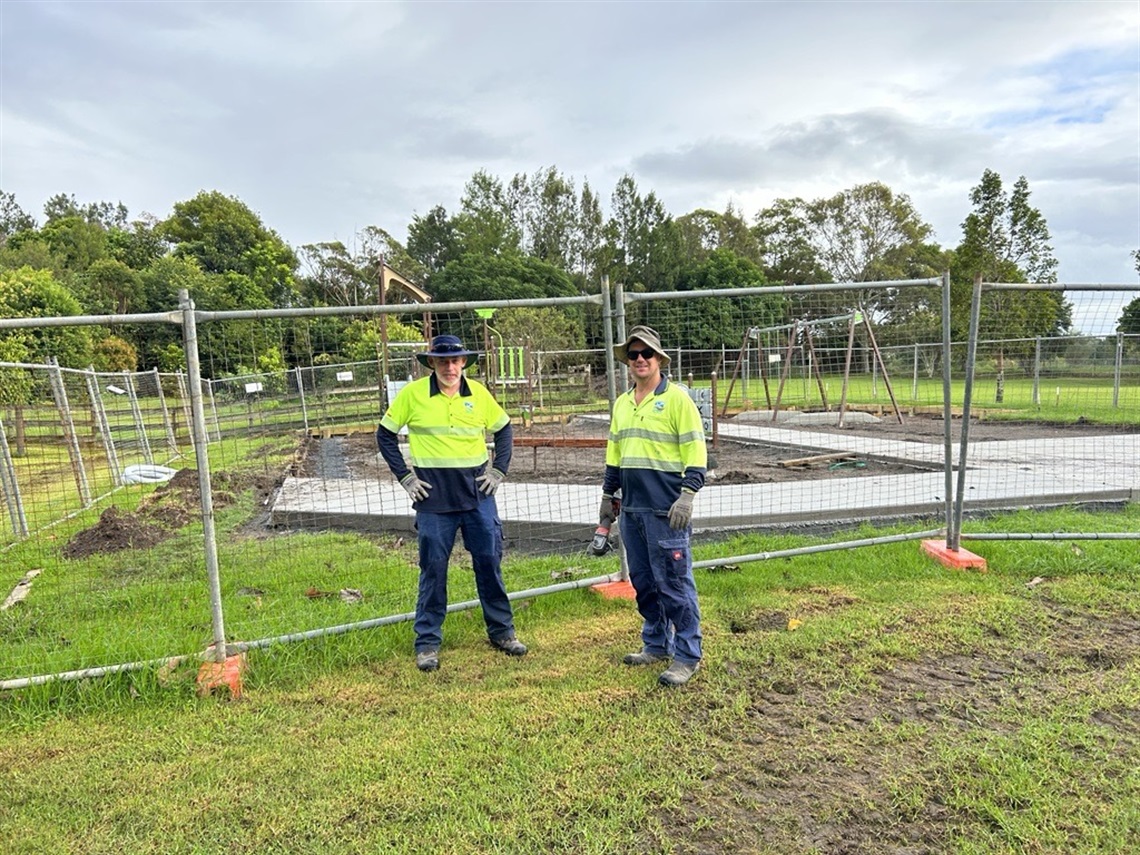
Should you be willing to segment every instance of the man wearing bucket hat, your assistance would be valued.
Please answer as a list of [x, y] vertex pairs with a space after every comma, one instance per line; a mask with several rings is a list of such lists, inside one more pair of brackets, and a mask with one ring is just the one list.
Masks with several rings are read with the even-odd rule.
[[[464, 545], [471, 554], [476, 585], [491, 646], [511, 656], [523, 656], [528, 650], [515, 636], [513, 614], [501, 574], [503, 534], [494, 494], [507, 475], [512, 451], [512, 429], [507, 415], [483, 385], [464, 376], [462, 371], [477, 361], [478, 353], [466, 349], [456, 335], [437, 335], [428, 351], [415, 355], [433, 373], [406, 385], [390, 404], [377, 429], [377, 442], [385, 462], [413, 501], [418, 539], [420, 576], [414, 628], [417, 667], [424, 672], [438, 670], [443, 621], [446, 615], [448, 563], [457, 531], [462, 531]], [[398, 444], [398, 432], [406, 426], [412, 467], [407, 466]], [[485, 431], [494, 433], [494, 464], [488, 460]]]
[[600, 513], [600, 524], [611, 525], [615, 518], [613, 504], [615, 492], [621, 488], [621, 531], [638, 608], [642, 618], [642, 650], [624, 656], [626, 665], [647, 665], [672, 661], [657, 679], [666, 687], [685, 684], [697, 670], [702, 657], [700, 619], [690, 545], [693, 498], [703, 485], [708, 461], [700, 412], [687, 393], [664, 377], [661, 370], [671, 363], [656, 331], [647, 326], [633, 326], [626, 341], [613, 347], [615, 358], [628, 364], [635, 386], [615, 401], [606, 453], [606, 469]]

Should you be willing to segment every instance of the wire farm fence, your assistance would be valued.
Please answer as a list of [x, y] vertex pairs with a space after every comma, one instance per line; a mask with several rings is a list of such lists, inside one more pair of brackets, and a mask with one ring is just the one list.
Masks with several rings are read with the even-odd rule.
[[22, 538], [94, 505], [133, 477], [145, 476], [144, 468], [173, 461], [190, 447], [188, 398], [185, 374], [162, 374], [158, 372], [101, 372], [61, 367], [54, 361], [46, 365], [0, 362], [0, 377], [14, 401], [0, 421], [0, 483], [11, 533]]
[[[943, 535], [957, 543], [965, 513], [996, 508], [1136, 498], [1140, 426], [1140, 379], [1135, 342], [1117, 335], [1034, 340], [1003, 344], [1004, 402], [987, 400], [997, 381], [997, 354], [983, 341], [949, 342], [946, 281], [921, 280], [671, 294], [604, 293], [591, 297], [426, 306], [390, 306], [241, 313], [197, 313], [189, 302], [168, 315], [63, 320], [103, 329], [122, 322], [181, 324], [187, 357], [186, 374], [103, 375], [53, 366], [0, 366], [34, 378], [37, 420], [60, 422], [49, 376], [64, 377], [75, 443], [62, 426], [50, 432], [54, 464], [36, 463], [32, 442], [6, 466], [2, 586], [23, 600], [0, 611], [0, 689], [172, 662], [212, 646], [212, 655], [406, 621], [414, 609], [417, 571], [411, 504], [378, 456], [373, 433], [380, 414], [402, 383], [426, 372], [414, 357], [428, 334], [453, 333], [485, 354], [468, 373], [488, 386], [513, 419], [516, 441], [508, 479], [496, 495], [508, 545], [503, 575], [514, 598], [583, 587], [620, 576], [619, 553], [596, 559], [583, 553], [594, 529], [611, 403], [629, 384], [624, 365], [614, 365], [611, 348], [637, 322], [656, 327], [671, 355], [670, 376], [687, 386], [703, 411], [712, 454], [708, 481], [697, 502], [698, 568], [783, 554], [728, 555], [721, 534], [840, 528], [870, 520], [902, 520], [898, 536], [839, 540], [803, 552]], [[967, 443], [970, 420], [1024, 435], [1031, 420], [1078, 421], [1081, 415], [1097, 426], [1098, 483], [1076, 462], [1078, 434]], [[457, 611], [477, 603], [467, 553], [455, 551], [450, 594]], [[168, 483], [120, 484], [126, 468], [161, 461], [180, 471]], [[82, 498], [70, 450], [77, 443], [93, 490]], [[392, 318], [415, 330], [418, 341], [392, 341], [385, 326]], [[21, 530], [12, 519], [14, 484], [31, 523]], [[0, 412], [11, 437], [14, 411]], [[26, 407], [25, 439], [36, 436]]]

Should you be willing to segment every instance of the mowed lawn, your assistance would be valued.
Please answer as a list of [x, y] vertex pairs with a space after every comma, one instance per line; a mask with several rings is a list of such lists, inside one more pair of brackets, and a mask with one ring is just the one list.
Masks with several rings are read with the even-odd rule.
[[[1135, 540], [1051, 542], [985, 542], [988, 573], [947, 570], [910, 542], [697, 571], [707, 652], [703, 669], [689, 686], [670, 691], [655, 684], [656, 671], [622, 666], [621, 655], [637, 647], [639, 622], [632, 603], [577, 590], [518, 603], [517, 626], [532, 652], [521, 660], [504, 657], [487, 646], [477, 611], [449, 616], [440, 672], [422, 675], [412, 665], [410, 626], [403, 624], [251, 652], [241, 698], [196, 694], [194, 666], [16, 691], [0, 700], [0, 835], [5, 853], [351, 852], [1121, 852], [1140, 851], [1140, 547]], [[974, 525], [994, 531], [1140, 531], [1140, 505], [1121, 510], [1094, 514], [1071, 510], [1005, 515]], [[750, 537], [729, 544], [731, 555], [813, 542], [804, 537]]]

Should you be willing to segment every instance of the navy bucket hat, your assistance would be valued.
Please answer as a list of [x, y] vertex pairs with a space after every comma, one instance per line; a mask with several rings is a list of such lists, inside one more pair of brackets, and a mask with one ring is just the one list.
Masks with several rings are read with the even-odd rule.
[[461, 356], [466, 357], [465, 367], [470, 367], [478, 360], [479, 352], [467, 350], [457, 336], [444, 334], [433, 337], [430, 350], [416, 354], [417, 360], [426, 367], [430, 367], [428, 360], [431, 357], [440, 357], [449, 358]]

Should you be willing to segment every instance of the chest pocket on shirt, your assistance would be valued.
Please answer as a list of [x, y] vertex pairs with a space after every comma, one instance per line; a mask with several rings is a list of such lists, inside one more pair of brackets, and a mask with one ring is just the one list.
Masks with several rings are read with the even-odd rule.
[[459, 427], [471, 428], [476, 427], [483, 427], [483, 422], [482, 415], [473, 404], [469, 406], [464, 402], [452, 407], [450, 413], [452, 424]]
[[668, 413], [668, 409], [664, 400], [658, 399], [638, 411], [638, 416], [645, 427], [655, 430], [668, 427], [670, 421]]

